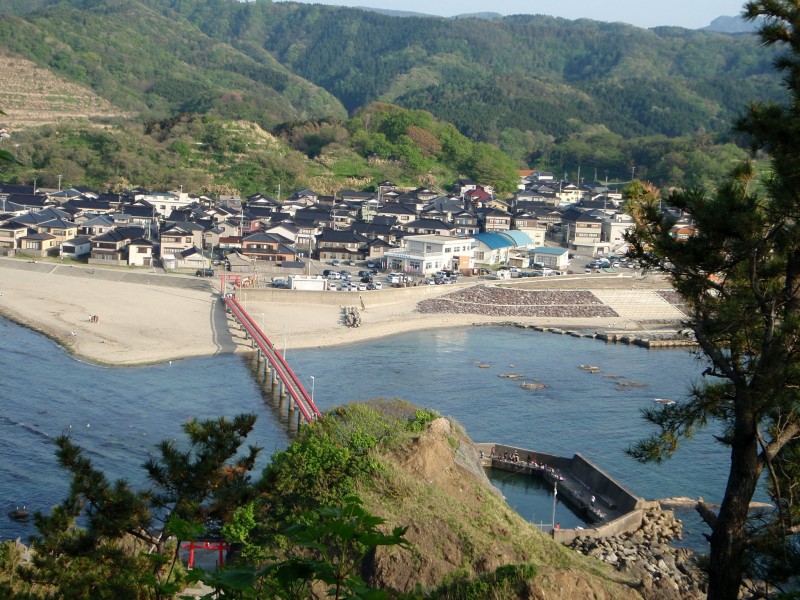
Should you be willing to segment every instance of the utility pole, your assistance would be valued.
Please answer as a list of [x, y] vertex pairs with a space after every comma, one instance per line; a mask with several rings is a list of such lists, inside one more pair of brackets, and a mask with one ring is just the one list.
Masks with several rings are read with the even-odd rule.
[[58, 176], [58, 191], [61, 191], [61, 188], [62, 176], [60, 173]]

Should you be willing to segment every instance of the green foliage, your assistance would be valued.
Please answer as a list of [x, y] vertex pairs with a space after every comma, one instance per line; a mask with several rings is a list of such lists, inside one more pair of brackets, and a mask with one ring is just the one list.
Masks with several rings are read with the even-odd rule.
[[[32, 2], [24, 9], [5, 3], [4, 13], [23, 13], [0, 20], [0, 34], [7, 48], [92, 89], [121, 107], [156, 120], [183, 112], [212, 113], [225, 120], [248, 120], [269, 128], [285, 122], [339, 122], [381, 99], [413, 110], [409, 113], [391, 112], [353, 137], [353, 147], [365, 157], [373, 156], [403, 164], [407, 182], [435, 173], [473, 176], [473, 151], [431, 122], [431, 114], [474, 140], [494, 144], [511, 155], [515, 166], [607, 172], [615, 179], [626, 179], [633, 163], [638, 173], [662, 186], [718, 183], [729, 168], [730, 122], [749, 99], [779, 99], [783, 93], [770, 65], [775, 54], [758, 50], [755, 38], [669, 28], [645, 30], [625, 25], [521, 15], [494, 20], [397, 18], [359, 10], [291, 3], [163, 0], [129, 2]], [[110, 176], [86, 167], [80, 159], [48, 162], [73, 177], [117, 185], [124, 180], [146, 185], [171, 182], [173, 169], [158, 167], [150, 178], [146, 167], [128, 159]], [[255, 160], [226, 174], [231, 181], [209, 181], [220, 173], [187, 175], [204, 186], [229, 186], [246, 193], [269, 189], [281, 178], [272, 173], [259, 177], [260, 164]], [[290, 143], [309, 158], [319, 158], [333, 145], [349, 143], [334, 125], [299, 133]], [[601, 143], [575, 138], [594, 131], [600, 124], [612, 134]], [[489, 168], [496, 189], [506, 189], [507, 168]], [[647, 151], [652, 141], [671, 138], [666, 152]], [[694, 144], [703, 131], [711, 137], [712, 145]], [[292, 168], [293, 178], [300, 186], [311, 183]], [[31, 178], [32, 168], [12, 171]]]
[[[737, 597], [743, 576], [759, 578], [780, 586], [797, 572], [796, 532], [800, 527], [796, 490], [798, 479], [796, 439], [800, 433], [800, 366], [795, 349], [800, 330], [800, 231], [796, 217], [799, 207], [800, 119], [796, 110], [800, 99], [800, 50], [791, 41], [800, 29], [800, 6], [790, 0], [760, 0], [746, 4], [748, 19], [764, 18], [759, 32], [764, 45], [778, 44], [784, 52], [775, 63], [784, 73], [789, 103], [753, 103], [736, 127], [749, 138], [752, 150], [767, 149], [772, 169], [763, 182], [757, 182], [754, 164], [746, 160], [733, 167], [727, 180], [712, 193], [702, 189], [677, 190], [665, 201], [691, 217], [698, 233], [683, 242], [672, 237], [673, 219], [660, 212], [661, 199], [652, 185], [629, 185], [630, 210], [636, 224], [631, 240], [636, 256], [651, 266], [668, 264], [671, 281], [690, 309], [689, 323], [710, 367], [703, 373], [710, 377], [695, 385], [687, 402], [646, 412], [644, 417], [656, 426], [656, 433], [628, 451], [639, 460], [660, 460], [674, 453], [679, 442], [714, 422], [722, 429], [716, 439], [730, 447], [730, 469], [725, 493], [718, 516], [707, 519], [712, 529], [709, 564], [709, 598]], [[764, 522], [751, 518], [748, 506], [765, 471], [777, 512]]]
[[439, 413], [431, 409], [418, 409], [415, 413], [413, 420], [409, 422], [407, 427], [408, 431], [416, 433], [424, 431], [433, 420], [440, 417]]
[[58, 598], [171, 598], [182, 588], [185, 578], [178, 562], [179, 541], [198, 537], [215, 521], [227, 521], [235, 507], [247, 501], [252, 490], [248, 474], [259, 451], [254, 446], [239, 456], [239, 448], [255, 422], [254, 415], [239, 415], [230, 420], [190, 421], [182, 427], [188, 439], [188, 448], [179, 448], [175, 441], [163, 441], [158, 446], [160, 457], [151, 459], [144, 465], [153, 487], [145, 491], [134, 491], [125, 480], [109, 481], [66, 435], [55, 439], [59, 464], [73, 475], [69, 497], [47, 515], [37, 513], [34, 518], [39, 535], [32, 538], [33, 565], [19, 568], [20, 577], [29, 584], [54, 590]]
[[284, 531], [289, 549], [281, 560], [273, 559], [263, 567], [243, 566], [208, 574], [199, 573], [195, 576], [217, 590], [215, 597], [226, 598], [275, 598], [288, 599], [308, 597], [312, 586], [319, 584], [326, 586], [328, 597], [339, 599], [378, 599], [387, 597], [385, 591], [369, 588], [358, 571], [366, 555], [380, 546], [394, 546], [408, 548], [409, 544], [404, 538], [405, 528], [397, 527], [388, 535], [379, 529], [386, 522], [365, 510], [358, 496], [347, 496], [340, 507], [324, 507], [305, 513], [302, 523], [291, 526]]
[[505, 598], [509, 599], [525, 597], [528, 590], [528, 581], [536, 577], [537, 569], [535, 564], [511, 564], [499, 567], [492, 573], [482, 575], [472, 580], [462, 579], [439, 587], [426, 597], [432, 600], [484, 600], [488, 598], [501, 599]]

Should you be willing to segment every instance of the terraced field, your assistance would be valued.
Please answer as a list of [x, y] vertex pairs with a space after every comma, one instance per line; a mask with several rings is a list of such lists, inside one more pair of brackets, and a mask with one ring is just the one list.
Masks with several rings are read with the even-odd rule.
[[0, 125], [12, 132], [14, 128], [32, 125], [40, 125], [68, 119], [94, 120], [130, 116], [122, 111], [87, 88], [71, 83], [59, 78], [49, 71], [24, 58], [0, 54], [0, 107], [6, 114], [0, 116]]

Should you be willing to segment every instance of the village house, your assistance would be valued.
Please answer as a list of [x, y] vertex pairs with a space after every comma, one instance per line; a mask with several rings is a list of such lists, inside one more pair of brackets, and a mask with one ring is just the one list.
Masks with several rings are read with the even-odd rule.
[[198, 246], [196, 245], [193, 232], [183, 228], [182, 226], [174, 225], [161, 232], [160, 237], [160, 254], [162, 261], [169, 261], [174, 257], [177, 261], [177, 256], [186, 250]]
[[20, 239], [29, 234], [29, 227], [25, 224], [14, 221], [10, 221], [0, 225], [0, 255], [7, 256], [14, 256], [21, 245]]
[[74, 223], [70, 221], [62, 219], [50, 219], [37, 225], [37, 230], [42, 233], [48, 233], [55, 237], [57, 246], [60, 246], [63, 242], [76, 236], [78, 231], [78, 226]]
[[621, 249], [626, 248], [628, 244], [625, 240], [625, 234], [632, 230], [634, 225], [632, 217], [624, 213], [617, 213], [612, 216], [604, 218], [602, 222], [602, 239], [610, 244], [612, 252], [616, 252]]
[[453, 214], [453, 222], [454, 228], [452, 233], [454, 235], [463, 237], [472, 235], [480, 232], [480, 225], [477, 216], [472, 213], [465, 210], [461, 210], [463, 211]]
[[474, 266], [473, 261], [473, 242], [471, 238], [457, 238], [449, 236], [433, 235], [413, 235], [402, 238], [400, 248], [387, 251], [384, 255], [386, 266], [389, 270], [407, 273], [421, 277], [427, 276], [441, 270], [452, 270], [462, 272], [470, 272]]
[[60, 256], [63, 258], [78, 259], [88, 255], [91, 253], [91, 237], [86, 235], [81, 235], [68, 240], [62, 243], [60, 247]]
[[505, 211], [491, 208], [476, 209], [476, 213], [482, 232], [488, 232], [507, 231], [511, 229], [511, 214]]
[[128, 266], [148, 267], [153, 266], [153, 248], [154, 244], [148, 240], [141, 238], [131, 241], [128, 248]]
[[377, 211], [377, 216], [391, 217], [395, 217], [397, 224], [400, 225], [411, 222], [417, 219], [417, 212], [413, 207], [399, 202], [389, 202]]
[[106, 215], [97, 216], [84, 220], [78, 224], [78, 235], [92, 237], [106, 232], [112, 229], [116, 226], [114, 219], [110, 216]]
[[531, 265], [539, 265], [556, 270], [566, 270], [569, 266], [570, 262], [568, 249], [563, 248], [539, 246], [533, 249], [529, 252]]
[[58, 250], [58, 241], [55, 236], [48, 233], [34, 232], [25, 235], [20, 238], [20, 252], [36, 257], [44, 257], [57, 254]]
[[162, 254], [162, 266], [166, 269], [184, 269], [190, 272], [200, 270], [204, 270], [210, 268], [211, 264], [211, 260], [201, 252], [198, 248], [193, 246], [178, 253], [172, 254], [169, 259], [165, 261]]
[[564, 243], [570, 248], [582, 254], [593, 256], [610, 251], [611, 244], [602, 241], [602, 221], [578, 209], [571, 208], [562, 212], [562, 233]]
[[144, 237], [144, 230], [140, 227], [128, 226], [126, 227], [119, 227], [95, 237], [91, 241], [92, 248], [89, 260], [89, 264], [100, 264], [122, 266], [127, 265], [128, 247], [131, 241]]
[[414, 235], [428, 235], [451, 236], [454, 226], [439, 219], [425, 218], [421, 218], [405, 223], [399, 223], [398, 228], [406, 233]]
[[329, 228], [324, 228], [320, 234], [316, 236], [316, 246], [319, 260], [362, 260], [367, 251], [367, 246], [370, 240], [364, 236], [358, 233], [349, 230], [345, 231], [340, 231]]
[[242, 238], [242, 245], [241, 254], [248, 258], [263, 261], [280, 263], [296, 260], [297, 254], [296, 250], [291, 246], [291, 240], [277, 234], [259, 232]]
[[188, 194], [184, 192], [154, 192], [143, 191], [134, 194], [134, 201], [142, 203], [146, 203], [154, 209], [156, 215], [165, 218], [172, 213], [173, 210], [184, 206], [190, 202]]

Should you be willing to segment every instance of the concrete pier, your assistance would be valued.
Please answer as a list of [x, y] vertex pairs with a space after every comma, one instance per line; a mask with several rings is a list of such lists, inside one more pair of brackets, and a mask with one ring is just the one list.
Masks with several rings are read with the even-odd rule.
[[483, 465], [528, 476], [541, 478], [555, 487], [560, 497], [584, 517], [589, 526], [583, 529], [560, 529], [551, 531], [555, 540], [565, 544], [580, 536], [600, 538], [637, 530], [641, 526], [644, 510], [651, 504], [631, 492], [580, 454], [575, 454], [571, 459], [501, 444], [479, 442], [476, 446], [481, 454], [480, 459]]

